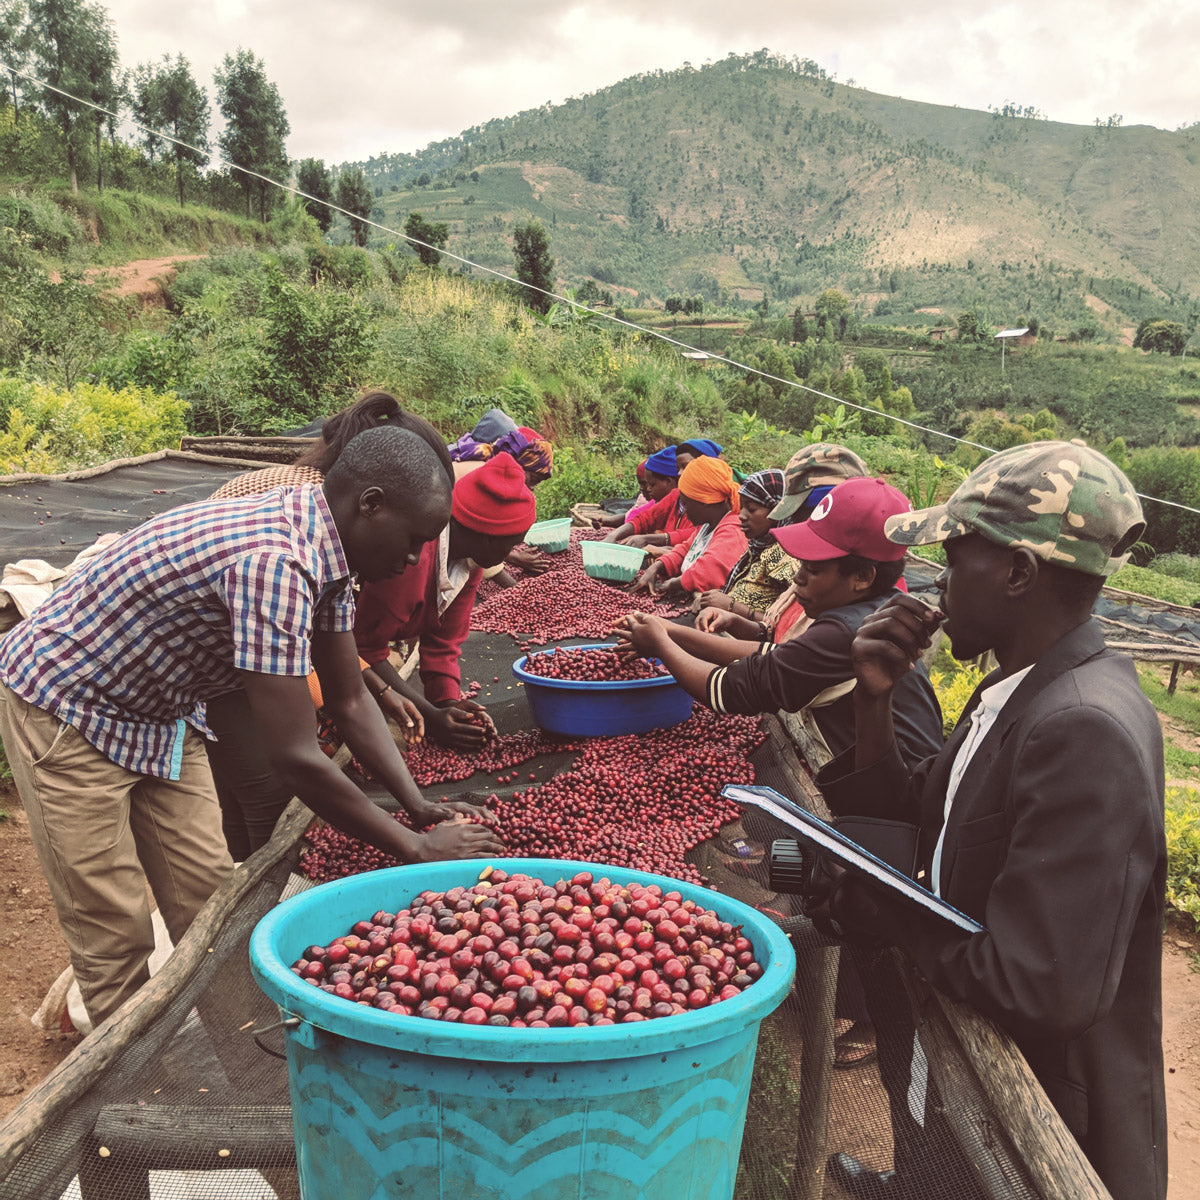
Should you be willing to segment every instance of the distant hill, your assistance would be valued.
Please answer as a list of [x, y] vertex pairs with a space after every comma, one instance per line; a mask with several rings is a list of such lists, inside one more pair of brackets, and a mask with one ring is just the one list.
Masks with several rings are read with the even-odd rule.
[[705, 66], [633, 77], [600, 92], [492, 121], [412, 154], [383, 155], [361, 164], [377, 194], [377, 219], [398, 229], [413, 209], [451, 226], [450, 250], [489, 266], [510, 269], [512, 225], [533, 215], [546, 223], [563, 286], [577, 286], [590, 276], [622, 298], [661, 302], [670, 294], [701, 295], [710, 303], [769, 302], [778, 310], [806, 304], [828, 286], [850, 293], [863, 317], [932, 325], [974, 307], [995, 325], [1013, 324], [1033, 316], [1063, 329], [1092, 325], [1101, 336], [1125, 337], [1144, 316], [1188, 317], [1200, 284], [1200, 127], [1172, 133], [1145, 127], [1081, 127], [1045, 120], [1008, 105], [993, 113], [906, 101], [835, 83], [812, 61], [784, 60], [765, 52]]

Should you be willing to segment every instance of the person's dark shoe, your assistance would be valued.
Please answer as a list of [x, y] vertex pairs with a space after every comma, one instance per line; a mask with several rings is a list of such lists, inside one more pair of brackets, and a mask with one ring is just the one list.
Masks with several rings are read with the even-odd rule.
[[828, 1177], [844, 1191], [857, 1200], [899, 1200], [904, 1195], [895, 1171], [874, 1171], [846, 1152], [838, 1152], [828, 1159], [826, 1167]]

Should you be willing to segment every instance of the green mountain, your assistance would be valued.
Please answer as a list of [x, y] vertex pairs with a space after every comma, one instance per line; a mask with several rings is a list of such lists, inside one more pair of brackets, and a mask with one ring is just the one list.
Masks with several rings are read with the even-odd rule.
[[934, 325], [969, 307], [997, 326], [1037, 318], [1065, 329], [1091, 325], [1101, 336], [1120, 337], [1147, 315], [1186, 319], [1200, 290], [1200, 126], [1173, 133], [1146, 127], [1072, 126], [1009, 105], [990, 113], [912, 102], [835, 83], [811, 60], [783, 60], [764, 51], [703, 67], [636, 76], [596, 93], [486, 123], [413, 154], [384, 154], [360, 164], [376, 192], [376, 219], [398, 230], [410, 210], [449, 224], [451, 252], [500, 270], [511, 270], [511, 227], [532, 215], [546, 224], [563, 287], [594, 278], [620, 301], [662, 302], [670, 294], [701, 295], [711, 304], [768, 303], [780, 310], [807, 305], [828, 286], [845, 290], [865, 318]]

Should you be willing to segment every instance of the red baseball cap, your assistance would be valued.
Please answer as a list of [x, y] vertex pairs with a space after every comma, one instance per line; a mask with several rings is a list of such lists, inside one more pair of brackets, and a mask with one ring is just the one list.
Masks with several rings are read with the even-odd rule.
[[889, 540], [883, 532], [886, 518], [913, 510], [905, 495], [880, 478], [858, 477], [839, 482], [819, 503], [806, 522], [775, 528], [773, 535], [782, 548], [795, 559], [822, 561], [853, 555], [878, 562], [891, 562], [903, 559], [906, 548]]

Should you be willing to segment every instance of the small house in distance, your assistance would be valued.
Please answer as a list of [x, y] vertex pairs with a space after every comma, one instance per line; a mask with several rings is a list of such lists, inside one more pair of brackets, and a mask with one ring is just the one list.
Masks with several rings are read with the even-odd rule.
[[1001, 346], [1001, 369], [1003, 370], [1006, 347], [1010, 346], [1014, 348], [1031, 345], [1036, 339], [1036, 335], [1032, 333], [1029, 327], [1022, 327], [998, 331], [994, 336]]
[[1002, 330], [994, 335], [997, 340], [1003, 339], [1002, 345], [1007, 345], [1011, 349], [1032, 345], [1036, 340], [1036, 336], [1029, 327], [1022, 327]]

